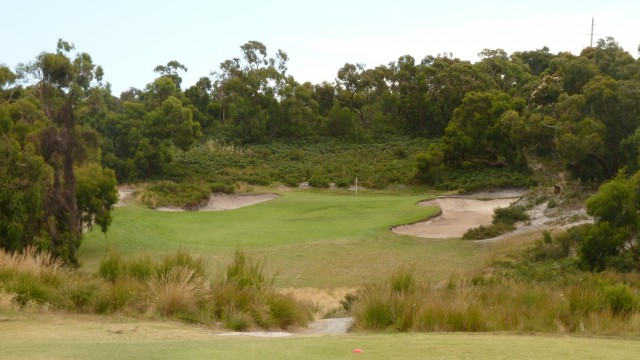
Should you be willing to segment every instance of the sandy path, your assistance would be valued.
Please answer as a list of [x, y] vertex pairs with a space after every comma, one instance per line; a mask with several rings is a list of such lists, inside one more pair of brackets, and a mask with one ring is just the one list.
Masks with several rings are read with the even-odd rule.
[[118, 190], [119, 197], [118, 202], [113, 206], [117, 207], [124, 206], [131, 202], [132, 200], [132, 196], [135, 191], [135, 189], [130, 187], [124, 186], [118, 186], [117, 190]]
[[489, 200], [481, 200], [465, 198], [451, 198], [442, 198], [420, 202], [419, 204], [423, 206], [436, 206], [440, 207], [442, 211], [441, 215], [428, 220], [408, 225], [399, 226], [392, 229], [395, 233], [425, 238], [437, 239], [460, 238], [470, 228], [491, 223], [494, 209], [500, 207], [507, 207], [519, 198], [504, 198]]

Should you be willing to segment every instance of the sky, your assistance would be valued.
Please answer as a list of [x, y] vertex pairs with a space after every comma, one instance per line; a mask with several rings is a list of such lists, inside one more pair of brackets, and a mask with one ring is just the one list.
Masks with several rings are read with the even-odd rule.
[[640, 39], [640, 0], [525, 1], [486, 1], [350, 0], [268, 0], [216, 1], [194, 0], [108, 0], [104, 1], [76, 0], [21, 0], [4, 2], [0, 6], [0, 63], [11, 67], [31, 61], [42, 51], [54, 52], [58, 38], [73, 43], [78, 51], [89, 53], [95, 63], [102, 66], [105, 72], [104, 80], [111, 83], [114, 96], [131, 87], [142, 89], [159, 75], [152, 71], [158, 65], [177, 60], [189, 69], [183, 76], [183, 89], [193, 84], [200, 78], [218, 70], [220, 62], [241, 56], [240, 45], [255, 39], [266, 45], [271, 58], [279, 48], [289, 55], [288, 72], [299, 82], [333, 82], [338, 70], [346, 63], [363, 63], [369, 68], [389, 64], [404, 55], [411, 55], [418, 61], [428, 55], [451, 53], [455, 57], [474, 62], [478, 60], [477, 54], [484, 49], [503, 49], [508, 53], [549, 47], [551, 52], [567, 51], [577, 54], [590, 43], [591, 17], [595, 18], [594, 40], [610, 36], [637, 59]]

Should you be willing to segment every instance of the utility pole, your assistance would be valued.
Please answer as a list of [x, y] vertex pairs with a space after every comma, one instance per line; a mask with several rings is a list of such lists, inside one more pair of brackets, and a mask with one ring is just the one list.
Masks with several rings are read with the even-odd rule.
[[590, 35], [590, 47], [593, 47], [593, 43], [594, 29], [595, 24], [594, 21], [594, 16], [592, 16], [591, 30]]

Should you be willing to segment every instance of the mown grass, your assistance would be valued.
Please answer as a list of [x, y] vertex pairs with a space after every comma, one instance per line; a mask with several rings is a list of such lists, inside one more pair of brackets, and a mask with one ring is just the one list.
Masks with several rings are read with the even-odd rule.
[[139, 206], [129, 206], [114, 209], [114, 222], [106, 237], [98, 232], [88, 233], [80, 249], [80, 259], [86, 269], [95, 269], [98, 263], [111, 248], [116, 248], [125, 258], [145, 253], [152, 257], [181, 248], [200, 254], [211, 269], [218, 269], [231, 258], [236, 248], [246, 249], [254, 258], [264, 259], [268, 271], [278, 272], [276, 286], [307, 286], [320, 287], [355, 286], [370, 278], [382, 277], [400, 265], [415, 263], [417, 274], [432, 280], [444, 280], [453, 272], [479, 268], [490, 254], [486, 246], [458, 241], [439, 242], [397, 235], [388, 230], [392, 226], [422, 220], [435, 212], [437, 208], [421, 207], [416, 204], [428, 196], [422, 195], [360, 194], [356, 196], [351, 192], [328, 192], [291, 191], [282, 193], [282, 198], [236, 210], [217, 212], [183, 212], [173, 213], [159, 212]]
[[[3, 359], [202, 359], [342, 359], [356, 357], [371, 359], [502, 359], [506, 360], [523, 359], [636, 359], [640, 349], [640, 343], [637, 338], [625, 339], [555, 336], [534, 336], [453, 333], [407, 334], [369, 334], [337, 336], [299, 336], [287, 338], [271, 338], [223, 337], [204, 329], [172, 323], [154, 323], [107, 318], [69, 316], [64, 318], [55, 315], [29, 314], [10, 314], [3, 314], [5, 321], [13, 326], [0, 326]], [[357, 347], [363, 350], [363, 354], [352, 354]]]

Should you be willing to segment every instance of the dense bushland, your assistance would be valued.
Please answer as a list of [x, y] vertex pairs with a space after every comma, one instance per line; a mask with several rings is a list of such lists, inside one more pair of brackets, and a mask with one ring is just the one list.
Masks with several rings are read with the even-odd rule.
[[328, 140], [313, 142], [273, 142], [269, 144], [245, 146], [239, 146], [216, 140], [208, 140], [186, 152], [175, 155], [169, 176], [175, 179], [194, 178], [213, 183], [233, 184], [237, 182], [244, 182], [257, 185], [267, 185], [278, 183], [296, 187], [304, 181], [315, 187], [327, 187], [330, 183], [344, 187], [355, 184], [356, 177], [361, 186], [378, 189], [397, 184], [415, 184], [415, 174], [414, 157], [430, 141], [425, 139], [393, 138], [387, 141], [379, 143], [349, 143], [333, 140]]

